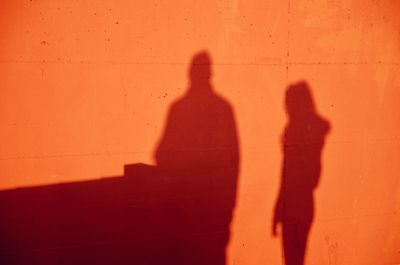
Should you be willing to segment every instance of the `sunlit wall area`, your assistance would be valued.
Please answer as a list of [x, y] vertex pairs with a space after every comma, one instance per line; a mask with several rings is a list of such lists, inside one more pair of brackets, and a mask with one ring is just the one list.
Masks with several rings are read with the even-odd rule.
[[[213, 89], [231, 108], [237, 130], [239, 169], [235, 203], [226, 253], [227, 263], [232, 265], [261, 264], [282, 264], [285, 256], [279, 220], [277, 235], [273, 236], [274, 217], [284, 182], [282, 175], [290, 174], [284, 161], [308, 159], [300, 151], [294, 155], [288, 151], [290, 146], [305, 142], [316, 147], [305, 164], [315, 158], [314, 169], [304, 169], [300, 161], [292, 170], [296, 185], [307, 185], [301, 179], [308, 171], [319, 179], [309, 192], [312, 220], [305, 244], [304, 265], [335, 264], [400, 264], [400, 163], [400, 76], [400, 2], [393, 0], [369, 1], [322, 0], [250, 1], [234, 0], [212, 1], [76, 1], [18, 0], [0, 2], [0, 191], [101, 179], [105, 177], [123, 175], [124, 165], [134, 163], [157, 164], [156, 151], [166, 127], [171, 106], [186, 94], [191, 82], [190, 70], [193, 57], [201, 51], [210, 56], [211, 81]], [[305, 86], [313, 103], [313, 116], [327, 124], [324, 132], [306, 123], [290, 123], [289, 88]], [[294, 144], [289, 140], [294, 130]]]

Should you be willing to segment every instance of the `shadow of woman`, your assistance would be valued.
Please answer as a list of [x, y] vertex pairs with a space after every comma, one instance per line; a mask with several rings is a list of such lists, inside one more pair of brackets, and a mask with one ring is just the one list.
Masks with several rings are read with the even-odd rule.
[[189, 71], [190, 84], [187, 93], [170, 107], [166, 124], [164, 131], [155, 153], [155, 157], [158, 167], [168, 179], [171, 184], [169, 199], [172, 203], [169, 207], [169, 229], [176, 238], [172, 241], [176, 244], [174, 253], [170, 255], [174, 264], [192, 264], [225, 265], [225, 249], [229, 239], [229, 228], [235, 204], [239, 165], [238, 139], [233, 111], [229, 103], [214, 92], [211, 83], [211, 59], [207, 52], [200, 52], [193, 57]]
[[289, 121], [285, 128], [282, 141], [283, 155], [284, 155], [280, 189], [274, 212], [272, 231], [273, 235], [277, 235], [277, 225], [281, 223], [282, 229], [282, 240], [285, 262], [286, 265], [300, 265], [304, 264], [304, 260], [309, 232], [313, 221], [314, 213], [314, 203], [313, 192], [319, 182], [321, 171], [321, 155], [326, 136], [330, 129], [330, 125], [328, 121], [321, 117], [316, 111], [310, 88], [306, 82], [299, 82], [299, 83], [289, 86], [286, 92], [285, 105]]

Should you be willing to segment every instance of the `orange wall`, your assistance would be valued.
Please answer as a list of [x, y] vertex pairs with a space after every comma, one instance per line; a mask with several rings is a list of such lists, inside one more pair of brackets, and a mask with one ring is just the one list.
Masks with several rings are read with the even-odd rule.
[[136, 162], [154, 163], [154, 152], [165, 124], [167, 111], [173, 101], [184, 93], [188, 85], [188, 69], [192, 56], [200, 50], [207, 50], [213, 59], [213, 83], [217, 92], [229, 101], [234, 110], [238, 128], [241, 157], [238, 195], [228, 252], [229, 264], [282, 264], [280, 239], [272, 236], [270, 230], [274, 206], [279, 188], [282, 163], [281, 138], [286, 122], [284, 99], [287, 85], [305, 80], [311, 88], [318, 112], [329, 121], [331, 128], [323, 149], [320, 182], [315, 192], [316, 211], [306, 254], [307, 264], [400, 264], [400, 174], [400, 141], [400, 49], [400, 2], [393, 0], [338, 0], [240, 1], [75, 1], [17, 0], [0, 3], [0, 181], [0, 190], [83, 180], [122, 174], [123, 165]]

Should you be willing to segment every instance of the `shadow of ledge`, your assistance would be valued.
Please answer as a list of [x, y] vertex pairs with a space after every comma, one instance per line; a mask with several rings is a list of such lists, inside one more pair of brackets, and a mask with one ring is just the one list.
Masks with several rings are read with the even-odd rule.
[[[213, 222], [205, 227], [201, 225], [202, 220], [195, 220], [191, 217], [185, 217], [185, 212], [190, 211], [184, 195], [176, 194], [176, 183], [160, 171], [157, 167], [143, 164], [131, 164], [124, 167], [124, 175], [87, 181], [9, 190], [0, 192], [0, 235], [0, 264], [111, 264], [185, 264], [183, 255], [190, 256], [191, 250], [186, 246], [193, 245], [205, 253], [212, 253], [213, 249], [224, 247], [225, 226], [224, 222]], [[188, 222], [192, 224], [188, 230], [184, 228]]]

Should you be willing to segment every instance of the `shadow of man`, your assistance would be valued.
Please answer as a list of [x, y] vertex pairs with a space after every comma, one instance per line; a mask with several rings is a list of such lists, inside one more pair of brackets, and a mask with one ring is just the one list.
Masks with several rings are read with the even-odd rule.
[[189, 73], [190, 83], [187, 93], [170, 107], [166, 124], [164, 131], [155, 153], [157, 165], [171, 184], [170, 197], [172, 203], [169, 208], [172, 218], [169, 229], [175, 237], [175, 252], [172, 256], [175, 264], [190, 264], [225, 265], [225, 249], [229, 239], [229, 228], [235, 203], [239, 166], [239, 160], [238, 139], [233, 111], [229, 103], [214, 92], [211, 82], [211, 59], [207, 52], [200, 52], [192, 58]]
[[304, 260], [308, 236], [312, 224], [314, 213], [314, 203], [313, 192], [318, 184], [321, 172], [321, 154], [324, 144], [326, 136], [330, 129], [330, 123], [317, 114], [310, 89], [307, 83], [301, 82], [288, 87], [285, 100], [286, 109], [289, 120], [284, 131], [282, 142], [283, 155], [284, 155], [280, 190], [275, 208], [272, 231], [274, 235], [277, 235], [277, 225], [282, 224], [282, 239], [285, 262], [286, 265], [300, 265], [304, 264]]

